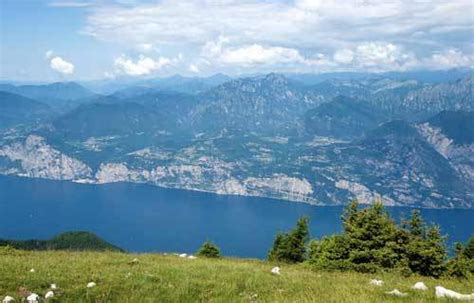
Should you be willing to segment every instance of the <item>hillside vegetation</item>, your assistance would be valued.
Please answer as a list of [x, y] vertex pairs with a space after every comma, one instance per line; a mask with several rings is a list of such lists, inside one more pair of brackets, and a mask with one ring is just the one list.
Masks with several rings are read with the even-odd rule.
[[[464, 293], [471, 293], [474, 280], [438, 279], [415, 276], [406, 278], [392, 273], [367, 274], [348, 272], [337, 272], [317, 271], [304, 264], [288, 265], [252, 260], [198, 258], [194, 259], [183, 258], [173, 255], [145, 254], [137, 255], [114, 252], [84, 252], [20, 251], [0, 247], [0, 298], [8, 294], [20, 302], [19, 287], [43, 296], [53, 282], [59, 286], [50, 302], [450, 302], [445, 299], [436, 299], [434, 287], [438, 285]], [[430, 288], [426, 291], [417, 291], [410, 288], [418, 281], [422, 281]], [[395, 288], [407, 293], [407, 297], [395, 297], [384, 293]], [[274, 265], [281, 265], [281, 275], [275, 275], [270, 272]], [[384, 280], [383, 286], [375, 286], [368, 283], [375, 278]], [[98, 285], [93, 288], [87, 288], [86, 284], [92, 281]], [[36, 272], [29, 272], [33, 267]]]
[[40, 240], [36, 239], [26, 240], [10, 240], [0, 239], [0, 246], [10, 246], [17, 249], [26, 250], [64, 250], [85, 251], [83, 250], [92, 251], [121, 251], [123, 250], [109, 243], [92, 233], [83, 231], [75, 231], [69, 232], [62, 233], [48, 240]]

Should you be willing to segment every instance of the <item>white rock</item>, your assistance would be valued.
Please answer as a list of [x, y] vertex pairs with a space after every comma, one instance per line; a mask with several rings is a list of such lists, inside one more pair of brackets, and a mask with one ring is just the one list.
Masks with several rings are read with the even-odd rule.
[[133, 258], [135, 259], [131, 260], [131, 263], [135, 264], [139, 263], [139, 260], [137, 258]]
[[474, 300], [474, 293], [470, 294], [461, 294], [456, 292], [452, 290], [447, 289], [441, 286], [436, 286], [435, 289], [435, 294], [437, 298], [448, 298], [462, 300]]
[[34, 267], [33, 269], [32, 267], [29, 272], [32, 273], [36, 272], [35, 271]]
[[381, 280], [373, 279], [371, 280], [370, 280], [369, 284], [378, 286], [382, 286], [384, 282]]
[[271, 273], [278, 275], [280, 275], [280, 267], [274, 267], [273, 269], [272, 267]]
[[36, 303], [38, 302], [40, 297], [35, 293], [33, 293], [29, 295], [26, 299], [28, 303]]
[[45, 299], [53, 298], [54, 296], [54, 292], [52, 291], [48, 291], [45, 295]]
[[178, 257], [185, 258], [187, 257], [187, 254], [185, 253], [183, 253], [178, 255], [180, 256]]
[[407, 296], [407, 293], [404, 293], [398, 290], [399, 289], [394, 289], [394, 290], [386, 292], [384, 293], [391, 295], [397, 296], [399, 297], [403, 297]]
[[7, 146], [0, 147], [0, 154], [8, 158], [12, 161], [20, 164], [22, 173], [29, 177], [62, 180], [84, 179], [91, 176], [92, 169], [80, 161], [63, 154], [58, 150], [47, 144], [45, 139], [39, 136], [33, 135], [29, 135], [24, 142], [17, 142]]
[[424, 291], [428, 289], [429, 288], [425, 285], [426, 284], [422, 282], [419, 282], [415, 283], [413, 287], [411, 288], [415, 290], [420, 290]]
[[16, 300], [12, 297], [7, 295], [7, 296], [4, 297], [2, 301], [2, 303], [9, 303], [14, 301]]
[[50, 285], [50, 289], [55, 290], [58, 288], [56, 284], [54, 284], [54, 283]]
[[187, 259], [197, 259], [197, 257], [196, 256], [191, 255], [187, 257], [189, 258]]
[[90, 282], [87, 284], [87, 288], [92, 288], [96, 286], [96, 283], [94, 282]]

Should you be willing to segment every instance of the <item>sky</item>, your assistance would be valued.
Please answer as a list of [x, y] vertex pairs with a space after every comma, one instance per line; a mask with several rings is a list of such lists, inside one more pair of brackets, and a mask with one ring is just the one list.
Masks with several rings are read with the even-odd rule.
[[315, 73], [345, 71], [372, 72], [445, 69], [474, 66], [474, 7], [471, 0], [235, 0], [142, 0], [0, 0], [0, 79], [24, 81], [57, 81], [131, 77], [155, 77], [179, 74], [189, 76], [206, 76], [218, 73], [233, 75], [270, 72]]

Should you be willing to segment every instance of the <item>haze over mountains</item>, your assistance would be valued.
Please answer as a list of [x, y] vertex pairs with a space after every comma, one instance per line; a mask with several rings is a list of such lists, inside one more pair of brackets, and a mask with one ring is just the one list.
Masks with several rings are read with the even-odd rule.
[[88, 88], [76, 83], [58, 83], [42, 85], [0, 85], [0, 173], [87, 183], [128, 182], [144, 182], [161, 186], [231, 194], [261, 196], [325, 205], [344, 204], [355, 196], [362, 203], [370, 203], [380, 198], [385, 204], [437, 208], [474, 208], [474, 120], [473, 77], [470, 71], [417, 73], [291, 75], [271, 74], [233, 79], [224, 75], [202, 78], [173, 77], [165, 79], [149, 79], [121, 85], [113, 82], [84, 83]]

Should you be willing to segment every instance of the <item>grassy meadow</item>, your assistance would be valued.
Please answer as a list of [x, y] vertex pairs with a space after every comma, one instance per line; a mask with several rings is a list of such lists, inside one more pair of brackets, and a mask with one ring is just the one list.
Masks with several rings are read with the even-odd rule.
[[[445, 299], [435, 299], [434, 287], [438, 285], [465, 293], [473, 292], [474, 280], [438, 279], [414, 276], [407, 278], [393, 273], [371, 274], [363, 274], [351, 272], [325, 272], [313, 270], [305, 264], [291, 265], [281, 265], [281, 275], [273, 275], [270, 271], [275, 264], [263, 261], [227, 258], [219, 259], [198, 258], [193, 260], [172, 255], [150, 254], [132, 254], [113, 252], [20, 251], [4, 249], [0, 254], [0, 298], [6, 295], [13, 296], [18, 303], [20, 299], [18, 292], [20, 286], [43, 297], [51, 283], [56, 283], [59, 288], [50, 302], [365, 302], [450, 302]], [[424, 292], [411, 290], [411, 286], [418, 281], [424, 281], [430, 290]], [[405, 298], [395, 297], [383, 293], [396, 288], [409, 294]], [[385, 282], [383, 286], [373, 286], [368, 283], [373, 278], [381, 279]], [[93, 288], [86, 288], [87, 282], [95, 281], [98, 285]], [[136, 263], [130, 262], [135, 258], [139, 259]], [[36, 272], [29, 272], [33, 267]]]

